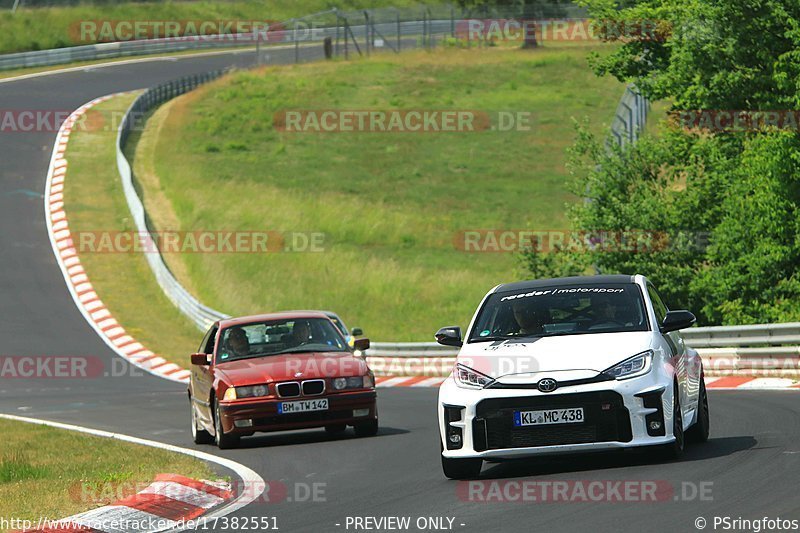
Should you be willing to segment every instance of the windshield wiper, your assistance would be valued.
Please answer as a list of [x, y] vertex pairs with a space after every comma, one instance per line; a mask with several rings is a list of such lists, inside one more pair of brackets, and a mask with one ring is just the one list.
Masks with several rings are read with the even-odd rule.
[[512, 339], [517, 337], [503, 336], [488, 336], [482, 337], [471, 338], [468, 343], [474, 343], [487, 342], [500, 341]]
[[298, 346], [300, 347], [291, 348], [278, 352], [272, 355], [288, 354], [292, 353], [315, 352], [346, 352], [347, 350], [332, 349], [318, 348], [312, 348], [310, 349], [306, 346]]

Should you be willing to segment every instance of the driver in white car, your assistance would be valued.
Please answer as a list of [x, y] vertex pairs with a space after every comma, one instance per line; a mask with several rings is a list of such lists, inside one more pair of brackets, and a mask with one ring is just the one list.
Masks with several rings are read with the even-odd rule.
[[517, 323], [519, 328], [516, 334], [521, 336], [545, 334], [544, 325], [547, 321], [546, 312], [544, 309], [538, 309], [532, 303], [521, 301], [512, 302], [512, 310], [514, 318]]

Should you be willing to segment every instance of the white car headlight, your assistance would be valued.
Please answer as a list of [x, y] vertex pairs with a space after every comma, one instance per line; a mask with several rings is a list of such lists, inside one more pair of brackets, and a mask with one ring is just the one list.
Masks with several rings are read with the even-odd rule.
[[456, 364], [454, 372], [454, 376], [456, 384], [464, 388], [481, 389], [495, 380], [462, 364]]
[[609, 374], [613, 376], [617, 379], [627, 379], [640, 376], [646, 374], [651, 370], [653, 353], [651, 349], [633, 356], [604, 371], [605, 374]]

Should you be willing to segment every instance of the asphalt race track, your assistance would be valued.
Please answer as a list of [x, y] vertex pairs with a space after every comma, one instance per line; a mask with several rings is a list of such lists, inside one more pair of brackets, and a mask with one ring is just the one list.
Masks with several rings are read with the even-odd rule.
[[[244, 517], [276, 516], [279, 529], [288, 532], [356, 531], [347, 525], [347, 516], [410, 516], [412, 527], [418, 517], [450, 517], [455, 531], [694, 531], [697, 517], [708, 519], [707, 530], [713, 530], [713, 516], [800, 519], [800, 500], [796, 492], [800, 476], [800, 395], [785, 391], [711, 391], [712, 439], [705, 445], [689, 447], [682, 461], [666, 463], [654, 462], [642, 453], [592, 455], [485, 465], [482, 478], [487, 481], [653, 481], [670, 483], [675, 492], [659, 502], [468, 502], [462, 485], [441, 476], [435, 413], [436, 389], [382, 389], [380, 393], [381, 432], [375, 438], [329, 437], [322, 430], [257, 436], [244, 440], [242, 448], [222, 453], [210, 446], [198, 447], [247, 465], [273, 484], [287, 489], [287, 499], [270, 490], [281, 502], [258, 501], [235, 514]], [[3, 226], [0, 235], [0, 335], [3, 355], [90, 355], [104, 358], [109, 369], [117, 358], [99, 339], [74, 306], [54, 258], [46, 231], [42, 194], [55, 132], [0, 134], [0, 220]], [[186, 387], [135, 371], [124, 377], [71, 380], [0, 380], [0, 412], [83, 425], [192, 448]], [[0, 83], [0, 109], [72, 110], [93, 98], [115, 92], [146, 87], [174, 78], [232, 65], [247, 66], [253, 62], [253, 52], [134, 63]], [[291, 60], [294, 50], [273, 51], [272, 62]], [[317, 501], [307, 501], [307, 488], [318, 483]], [[304, 49], [304, 57], [317, 57], [321, 51]], [[695, 491], [701, 485], [707, 491], [702, 501]]]

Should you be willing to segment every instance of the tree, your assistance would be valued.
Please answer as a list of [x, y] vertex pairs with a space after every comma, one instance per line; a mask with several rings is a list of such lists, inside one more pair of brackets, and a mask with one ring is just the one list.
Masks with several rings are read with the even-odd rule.
[[[800, 141], [797, 130], [767, 127], [744, 131], [666, 129], [660, 137], [645, 137], [628, 150], [606, 148], [582, 128], [570, 158], [574, 192], [590, 199], [570, 209], [570, 218], [577, 230], [649, 230], [667, 236], [666, 245], [641, 253], [605, 251], [579, 256], [566, 250], [548, 257], [531, 252], [522, 255], [525, 266], [536, 276], [572, 274], [594, 268], [604, 272], [644, 273], [658, 283], [673, 307], [687, 307], [695, 311], [704, 324], [800, 320], [800, 280], [795, 272], [800, 264], [800, 172], [798, 168]], [[623, 6], [608, 0], [587, 0], [591, 15], [616, 27], [655, 27], [648, 35], [606, 35], [620, 44], [610, 55], [592, 57], [596, 73], [635, 83], [650, 99], [669, 99], [673, 110], [792, 110], [800, 104], [800, 3], [778, 0], [727, 0], [721, 3], [708, 0], [651, 0]]]

